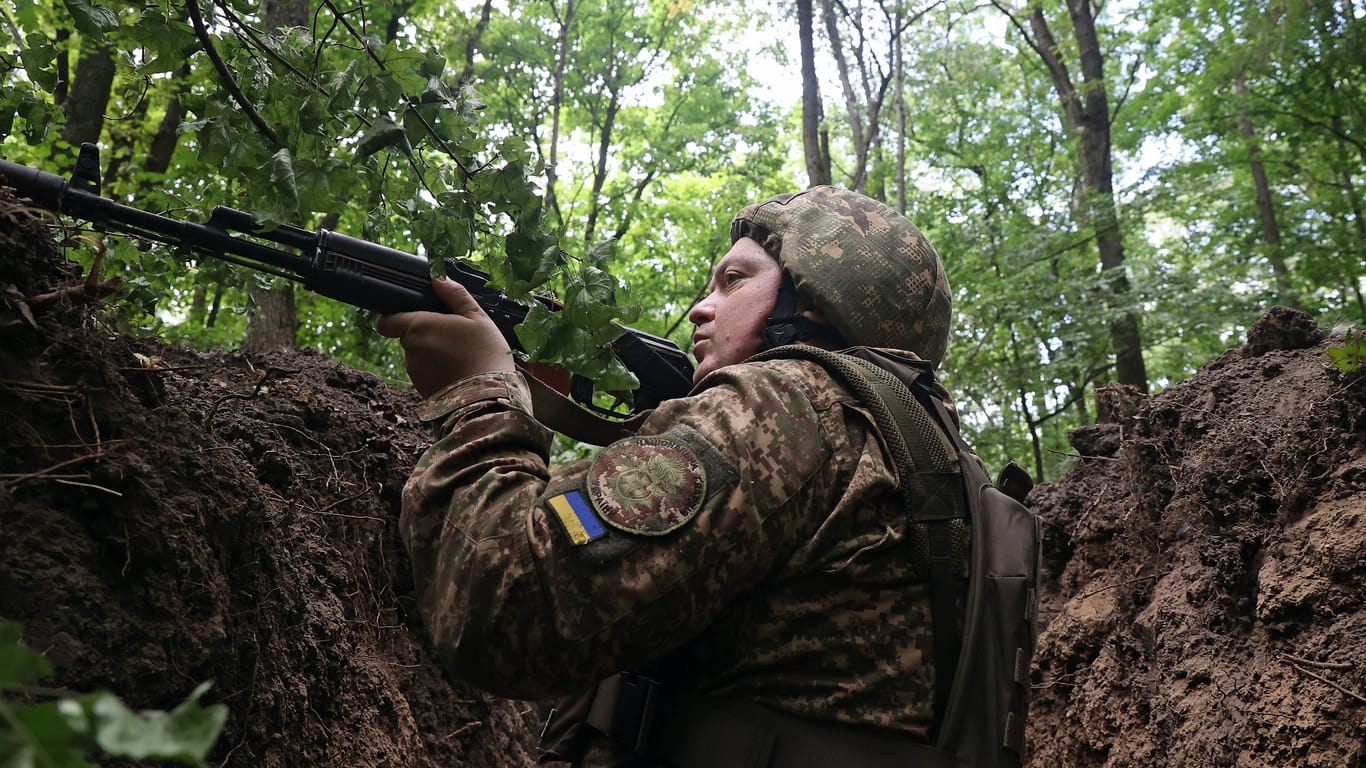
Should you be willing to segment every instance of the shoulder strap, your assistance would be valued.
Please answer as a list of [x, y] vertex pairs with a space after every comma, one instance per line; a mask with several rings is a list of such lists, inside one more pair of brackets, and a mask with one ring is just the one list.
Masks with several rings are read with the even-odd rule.
[[[758, 354], [750, 360], [801, 359], [818, 363], [849, 388], [872, 414], [896, 466], [911, 527], [911, 541], [920, 572], [928, 577], [933, 627], [936, 732], [948, 708], [962, 647], [964, 614], [968, 587], [963, 568], [968, 559], [967, 538], [969, 511], [958, 454], [967, 450], [945, 410], [944, 417], [954, 438], [953, 443], [911, 390], [919, 378], [929, 372], [875, 349], [857, 348], [834, 352], [807, 345], [789, 345]], [[887, 368], [895, 369], [901, 376], [893, 375]]]

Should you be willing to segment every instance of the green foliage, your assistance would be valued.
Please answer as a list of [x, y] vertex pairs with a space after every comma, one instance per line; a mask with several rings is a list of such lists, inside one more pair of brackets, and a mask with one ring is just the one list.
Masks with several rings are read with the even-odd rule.
[[[632, 310], [614, 308], [615, 293], [595, 287], [593, 270], [573, 267], [578, 258], [562, 248], [556, 232], [544, 225], [537, 181], [542, 165], [520, 138], [489, 138], [502, 130], [481, 119], [482, 102], [436, 49], [381, 35], [382, 23], [326, 5], [311, 30], [284, 29], [269, 37], [251, 30], [261, 22], [239, 6], [217, 6], [207, 33], [231, 75], [222, 77], [208, 63], [190, 24], [171, 7], [150, 3], [127, 10], [83, 0], [22, 19], [38, 40], [53, 28], [69, 30], [64, 40], [101, 40], [136, 50], [118, 71], [121, 82], [156, 91], [176, 104], [189, 114], [177, 127], [182, 139], [164, 184], [137, 171], [137, 146], [146, 136], [121, 136], [107, 123], [114, 162], [126, 151], [128, 158], [107, 181], [109, 194], [134, 194], [140, 206], [180, 208], [187, 199], [200, 209], [222, 204], [245, 209], [266, 227], [331, 220], [342, 230], [349, 221], [365, 238], [429, 253], [439, 273], [446, 258], [473, 258], [512, 297], [535, 305], [531, 295], [553, 287], [590, 305], [536, 319], [542, 343], [534, 345], [535, 357], [620, 386], [631, 382], [602, 344], [618, 332], [616, 323]], [[177, 312], [175, 302], [213, 290], [231, 306], [242, 306], [243, 277], [206, 270], [189, 270], [159, 253], [152, 256], [118, 242], [110, 250], [110, 267], [134, 274], [123, 322], [155, 329], [167, 318], [210, 316], [199, 305]], [[19, 86], [5, 93], [6, 120], [22, 122], [36, 155], [65, 155], [59, 140], [46, 147], [53, 115], [39, 108], [59, 96], [54, 57], [71, 55], [50, 45], [31, 45], [19, 49], [7, 80]], [[333, 328], [355, 322], [347, 310], [309, 301], [304, 309], [328, 316], [300, 318], [304, 328]], [[376, 346], [353, 334], [333, 334], [332, 343], [348, 340], [345, 352], [371, 353]], [[179, 89], [158, 87], [171, 70], [187, 80]], [[352, 360], [365, 367], [388, 367], [393, 355], [381, 354], [381, 360]], [[222, 337], [215, 332], [176, 333], [205, 341]], [[204, 65], [180, 71], [190, 56]], [[192, 288], [196, 275], [215, 281]], [[140, 97], [132, 113], [147, 108]]]
[[1346, 373], [1357, 373], [1366, 363], [1366, 333], [1360, 332], [1350, 332], [1346, 337], [1342, 345], [1326, 348], [1326, 353], [1337, 368]]
[[[7, 159], [65, 171], [73, 155], [64, 132], [74, 69], [98, 41], [120, 52], [103, 128], [108, 193], [200, 222], [216, 204], [246, 209], [267, 222], [335, 229], [434, 259], [468, 258], [533, 310], [518, 336], [533, 354], [623, 387], [630, 383], [602, 347], [624, 322], [688, 345], [687, 312], [728, 243], [728, 218], [746, 203], [803, 186], [796, 59], [784, 45], [796, 24], [781, 12], [715, 0], [574, 0], [502, 4], [424, 2], [350, 9], [317, 4], [306, 29], [275, 29], [257, 3], [204, 4], [208, 33], [242, 93], [271, 131], [258, 128], [212, 66], [181, 5], [160, 0], [42, 0], [0, 9], [14, 33], [0, 47], [0, 150]], [[1035, 455], [1034, 473], [1054, 477], [1067, 451], [1066, 430], [1092, 419], [1091, 388], [1111, 378], [1110, 323], [1122, 311], [1140, 314], [1149, 379], [1156, 388], [1178, 381], [1240, 337], [1270, 303], [1292, 300], [1315, 314], [1366, 319], [1366, 220], [1362, 19], [1344, 4], [1229, 0], [1097, 5], [1099, 45], [1110, 102], [1116, 198], [1130, 292], [1116, 304], [1098, 267], [1094, 228], [1076, 225], [1077, 141], [1038, 54], [995, 6], [958, 3], [901, 7], [910, 24], [902, 34], [905, 135], [896, 123], [895, 83], [890, 81], [864, 191], [891, 199], [897, 186], [896, 148], [906, 149], [907, 214], [931, 237], [948, 268], [958, 320], [943, 372], [988, 463]], [[168, 251], [110, 237], [105, 272], [123, 274], [128, 290], [113, 322], [203, 344], [235, 344], [242, 338], [258, 276], [214, 262], [183, 263]], [[299, 293], [297, 339], [360, 367], [401, 379], [400, 353], [351, 308]], [[869, 104], [889, 71], [887, 22], [899, 4], [865, 8], [861, 29], [843, 29], [849, 59], [879, 64], [848, 73], [856, 103]], [[821, 89], [837, 177], [854, 175], [844, 88], [827, 62]], [[1080, 51], [1061, 0], [1033, 3], [1055, 25], [1059, 50], [1073, 63]], [[1260, 161], [1280, 237], [1270, 242], [1252, 161]], [[165, 171], [151, 161], [159, 132], [174, 138]], [[557, 294], [566, 311], [552, 313], [531, 296]], [[771, 47], [783, 64], [776, 72], [754, 64]], [[89, 264], [94, 249], [73, 246], [70, 255]], [[818, 57], [830, 62], [828, 41], [817, 39]]]
[[[0, 763], [9, 768], [81, 768], [93, 765], [85, 758], [94, 752], [113, 758], [168, 760], [195, 766], [204, 766], [204, 758], [216, 741], [228, 714], [224, 705], [202, 706], [199, 701], [211, 685], [203, 682], [186, 700], [170, 711], [133, 712], [119, 699], [106, 691], [81, 696], [32, 687], [52, 672], [42, 655], [21, 643], [21, 628], [17, 623], [0, 620]], [[34, 697], [47, 700], [28, 703]]]

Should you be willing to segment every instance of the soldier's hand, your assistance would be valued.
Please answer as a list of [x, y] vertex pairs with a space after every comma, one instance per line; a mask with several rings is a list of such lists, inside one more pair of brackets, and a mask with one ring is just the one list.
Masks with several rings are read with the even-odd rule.
[[452, 310], [452, 314], [418, 311], [381, 316], [376, 327], [381, 335], [398, 339], [405, 352], [405, 366], [416, 390], [425, 398], [462, 378], [483, 373], [515, 370], [510, 348], [498, 328], [463, 286], [446, 278], [433, 278], [433, 287], [437, 296]]

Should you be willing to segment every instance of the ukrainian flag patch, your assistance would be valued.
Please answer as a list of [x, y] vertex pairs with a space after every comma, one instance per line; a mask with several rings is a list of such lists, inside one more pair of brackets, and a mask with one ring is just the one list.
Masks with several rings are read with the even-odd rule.
[[583, 545], [604, 535], [605, 531], [587, 501], [579, 491], [575, 490], [549, 498], [547, 503], [575, 545]]

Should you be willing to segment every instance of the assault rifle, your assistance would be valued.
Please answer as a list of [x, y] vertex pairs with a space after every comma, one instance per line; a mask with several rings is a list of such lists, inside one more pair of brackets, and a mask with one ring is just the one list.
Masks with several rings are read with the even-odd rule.
[[[99, 149], [83, 143], [71, 179], [0, 159], [0, 173], [20, 196], [30, 198], [39, 206], [130, 235], [137, 236], [297, 282], [310, 291], [361, 308], [385, 314], [417, 310], [449, 312], [430, 287], [430, 266], [426, 258], [324, 229], [315, 232], [287, 225], [265, 230], [248, 212], [220, 206], [213, 210], [206, 224], [184, 222], [121, 204], [101, 196]], [[626, 327], [609, 347], [641, 383], [634, 396], [632, 416], [690, 391], [693, 367], [685, 353], [669, 340]], [[466, 287], [497, 326], [513, 350], [524, 351], [513, 329], [526, 318], [528, 309], [488, 284], [489, 275], [460, 260], [445, 260], [446, 275]], [[568, 394], [591, 411], [604, 412], [593, 404], [593, 382], [575, 375], [568, 383]], [[550, 300], [543, 300], [553, 309], [559, 307]]]

